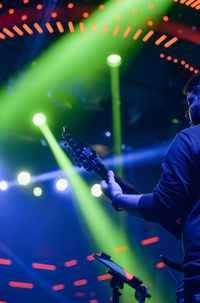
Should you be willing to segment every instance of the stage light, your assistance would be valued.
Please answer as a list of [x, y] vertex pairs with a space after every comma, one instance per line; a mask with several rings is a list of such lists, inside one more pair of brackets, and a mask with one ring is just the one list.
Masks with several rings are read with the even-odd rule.
[[107, 57], [107, 64], [111, 67], [117, 67], [121, 65], [122, 61], [122, 60], [120, 56], [116, 54], [113, 54]]
[[112, 136], [110, 131], [106, 131], [105, 133], [105, 137], [110, 138]]
[[45, 116], [41, 113], [37, 113], [39, 114], [34, 115], [33, 119], [33, 123], [37, 126], [40, 126], [44, 124], [46, 120]]
[[31, 179], [31, 177], [29, 173], [25, 171], [24, 171], [20, 173], [19, 174], [17, 178], [19, 184], [22, 185], [28, 185], [30, 183]]
[[92, 195], [96, 197], [100, 197], [102, 195], [102, 191], [100, 185], [101, 184], [96, 184], [92, 186], [91, 191]]
[[41, 188], [39, 187], [35, 187], [33, 190], [33, 192], [34, 196], [38, 197], [42, 195], [43, 192]]
[[56, 186], [57, 190], [62, 191], [66, 190], [67, 186], [68, 188], [68, 183], [66, 179], [60, 179], [56, 182]]
[[6, 181], [1, 181], [0, 184], [0, 190], [4, 191], [7, 190], [8, 186], [8, 185]]

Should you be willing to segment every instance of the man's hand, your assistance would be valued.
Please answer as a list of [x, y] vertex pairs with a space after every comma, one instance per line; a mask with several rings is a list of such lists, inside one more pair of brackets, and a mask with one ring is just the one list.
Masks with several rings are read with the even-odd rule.
[[108, 198], [112, 200], [117, 196], [122, 194], [123, 193], [121, 187], [116, 182], [114, 178], [114, 174], [113, 171], [109, 170], [108, 173], [108, 183], [104, 180], [101, 181], [101, 187], [103, 192]]

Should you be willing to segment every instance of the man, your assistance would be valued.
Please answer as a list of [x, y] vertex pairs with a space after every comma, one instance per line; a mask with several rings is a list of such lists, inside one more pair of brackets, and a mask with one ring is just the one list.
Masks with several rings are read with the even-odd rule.
[[184, 273], [183, 287], [184, 303], [191, 303], [200, 302], [200, 73], [190, 78], [184, 89], [184, 94], [186, 95], [189, 108], [185, 114], [190, 120], [191, 127], [179, 132], [171, 144], [163, 162], [163, 173], [160, 180], [156, 186], [153, 193], [141, 195], [129, 195], [123, 194], [123, 190], [115, 181], [113, 171], [108, 171], [108, 183], [104, 180], [101, 181], [101, 187], [105, 194], [111, 198], [114, 208], [124, 210], [132, 214], [153, 222], [157, 222], [174, 234], [177, 238], [182, 239], [184, 246], [184, 260], [181, 268]]

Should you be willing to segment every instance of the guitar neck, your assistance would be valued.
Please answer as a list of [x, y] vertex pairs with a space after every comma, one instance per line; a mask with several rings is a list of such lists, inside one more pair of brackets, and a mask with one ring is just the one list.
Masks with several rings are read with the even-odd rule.
[[[133, 187], [133, 186], [123, 179], [116, 174], [114, 173], [115, 180], [120, 186], [121, 187], [124, 194], [141, 194], [140, 191]], [[96, 173], [100, 175], [103, 179], [107, 181], [107, 176], [108, 172], [110, 169], [101, 162], [99, 162], [97, 166], [94, 169]]]

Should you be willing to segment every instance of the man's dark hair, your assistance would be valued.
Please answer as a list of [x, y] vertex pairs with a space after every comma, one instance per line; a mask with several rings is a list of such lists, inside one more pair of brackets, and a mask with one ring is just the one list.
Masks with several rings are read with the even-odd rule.
[[186, 95], [187, 95], [187, 93], [192, 91], [195, 86], [200, 85], [200, 71], [199, 73], [192, 76], [188, 81], [183, 89], [183, 94]]

